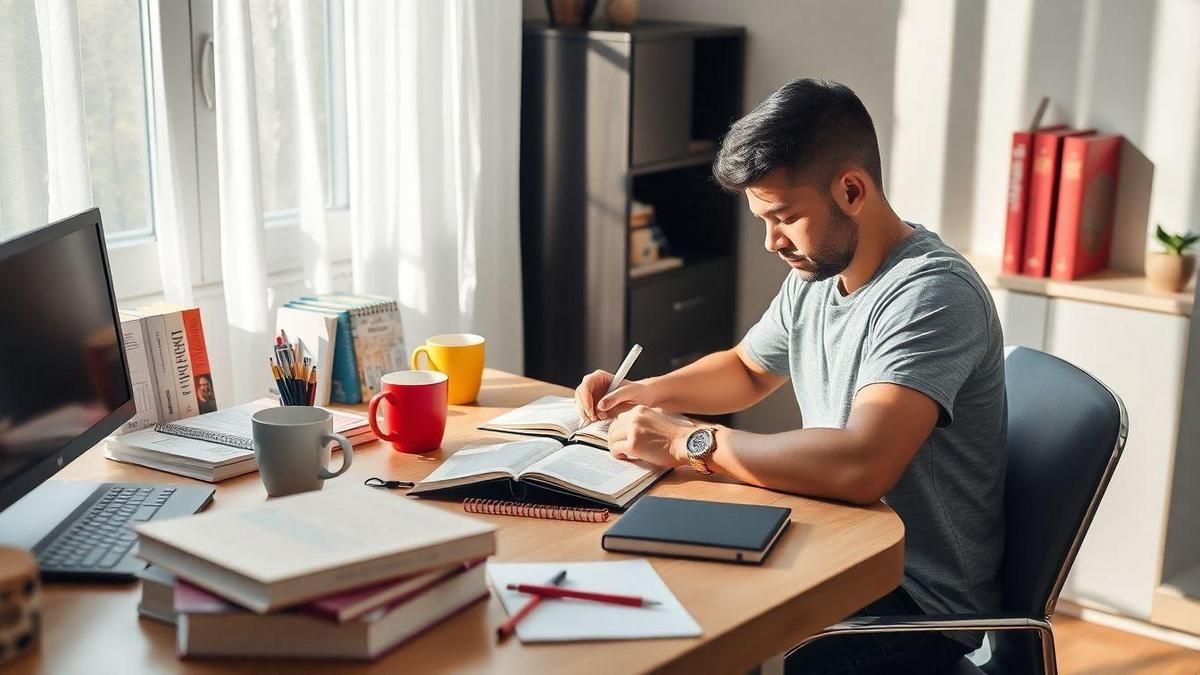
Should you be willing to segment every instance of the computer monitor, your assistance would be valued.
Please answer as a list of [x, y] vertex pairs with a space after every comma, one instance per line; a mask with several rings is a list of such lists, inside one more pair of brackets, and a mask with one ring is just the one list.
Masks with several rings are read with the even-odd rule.
[[5, 509], [130, 419], [136, 410], [122, 346], [120, 324], [99, 210], [92, 209], [0, 243], [0, 476], [0, 510]]

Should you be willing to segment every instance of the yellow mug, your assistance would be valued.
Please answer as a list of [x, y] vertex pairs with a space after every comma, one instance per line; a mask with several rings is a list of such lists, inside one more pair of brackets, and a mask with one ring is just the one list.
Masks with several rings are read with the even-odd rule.
[[476, 399], [480, 390], [484, 365], [485, 339], [478, 335], [462, 333], [436, 335], [428, 338], [425, 343], [414, 350], [411, 359], [411, 368], [422, 369], [419, 363], [419, 356], [424, 353], [428, 361], [428, 369], [446, 374], [449, 381], [448, 404], [463, 404], [472, 402]]

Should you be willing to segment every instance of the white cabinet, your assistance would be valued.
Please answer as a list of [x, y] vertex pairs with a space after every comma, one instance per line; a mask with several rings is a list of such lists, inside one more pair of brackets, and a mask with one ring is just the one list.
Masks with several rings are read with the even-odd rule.
[[1005, 345], [1018, 345], [1040, 350], [1044, 350], [1046, 323], [1049, 301], [1045, 296], [1000, 289], [992, 289], [992, 294], [1003, 329]]
[[1113, 389], [1124, 401], [1129, 413], [1130, 431], [1126, 448], [1064, 588], [1063, 597], [1148, 621], [1152, 599], [1159, 581], [1166, 516], [1179, 417], [1188, 328], [1187, 317], [1060, 299], [1048, 299], [1044, 350], [1085, 369]]

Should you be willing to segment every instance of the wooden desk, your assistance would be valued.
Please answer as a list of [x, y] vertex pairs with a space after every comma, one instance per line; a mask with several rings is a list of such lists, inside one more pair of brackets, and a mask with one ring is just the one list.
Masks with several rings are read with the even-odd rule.
[[[180, 660], [175, 656], [173, 627], [137, 616], [140, 585], [50, 584], [44, 588], [44, 634], [38, 650], [7, 666], [17, 673], [185, 672], [196, 673], [307, 672], [321, 670], [348, 672], [622, 673], [652, 671], [743, 672], [890, 591], [900, 582], [903, 562], [903, 527], [898, 517], [883, 504], [864, 508], [797, 497], [705, 478], [680, 468], [654, 486], [653, 494], [785, 506], [793, 508], [792, 524], [762, 567], [650, 557], [655, 569], [704, 629], [702, 638], [553, 645], [523, 645], [515, 639], [496, 646], [493, 631], [505, 616], [495, 597], [475, 605], [377, 661], [369, 663], [293, 661], [277, 663], [225, 660]], [[380, 443], [357, 448], [351, 470], [333, 482], [361, 482], [371, 476], [413, 480], [423, 478], [448, 454], [466, 444], [514, 438], [475, 430], [476, 425], [510, 408], [564, 388], [489, 369], [477, 406], [452, 406], [443, 450], [424, 456], [403, 455]], [[496, 516], [489, 518], [499, 526], [497, 559], [508, 561], [580, 561], [628, 558], [601, 550], [600, 539], [608, 524], [575, 523]], [[104, 459], [96, 447], [64, 469], [58, 478], [118, 482], [181, 482], [189, 479]], [[256, 473], [219, 483], [212, 509], [263, 502], [265, 493]], [[448, 509], [462, 509], [457, 503], [427, 501]]]

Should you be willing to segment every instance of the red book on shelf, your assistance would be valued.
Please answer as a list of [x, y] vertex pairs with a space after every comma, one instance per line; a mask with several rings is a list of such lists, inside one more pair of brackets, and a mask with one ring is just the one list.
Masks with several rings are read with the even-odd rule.
[[[1002, 264], [1002, 272], [1008, 274], [1020, 274], [1022, 268], [1032, 157], [1032, 143], [1035, 132], [1026, 130], [1013, 132], [1006, 216], [1005, 235]], [[1037, 131], [1048, 131], [1065, 128], [1061, 125], [1043, 128]]]
[[1122, 135], [1114, 134], [1088, 134], [1064, 139], [1060, 174], [1051, 271], [1051, 277], [1058, 280], [1072, 280], [1097, 272], [1107, 266], [1111, 249], [1114, 209]]
[[1057, 200], [1058, 177], [1063, 140], [1068, 137], [1091, 133], [1091, 130], [1061, 129], [1039, 131], [1034, 134], [1027, 221], [1024, 246], [1024, 260], [1021, 271], [1028, 276], [1043, 277], [1048, 276]]

